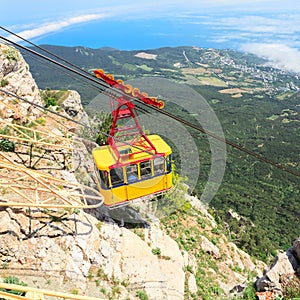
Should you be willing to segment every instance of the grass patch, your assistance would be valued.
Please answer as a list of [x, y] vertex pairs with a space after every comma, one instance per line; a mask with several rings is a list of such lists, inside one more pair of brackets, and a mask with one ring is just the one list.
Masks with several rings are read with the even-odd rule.
[[218, 78], [211, 76], [197, 76], [197, 78], [200, 82], [200, 84], [204, 85], [208, 85], [220, 87], [227, 87], [227, 84], [223, 81]]
[[150, 67], [145, 64], [142, 65], [138, 66], [137, 67], [145, 71], [150, 72], [154, 69]]
[[279, 116], [277, 115], [273, 115], [265, 119], [273, 121], [279, 118]]

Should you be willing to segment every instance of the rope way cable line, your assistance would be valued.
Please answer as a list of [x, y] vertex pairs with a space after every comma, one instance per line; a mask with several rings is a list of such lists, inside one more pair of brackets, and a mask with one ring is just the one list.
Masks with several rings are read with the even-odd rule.
[[[201, 132], [232, 147], [258, 159], [277, 168], [278, 168], [297, 177], [300, 177], [300, 174], [283, 166], [256, 153], [238, 145], [215, 134], [211, 132], [206, 131], [201, 127], [187, 121], [181, 118], [166, 111], [163, 111], [155, 107], [149, 106], [154, 110], [171, 118], [183, 124]], [[120, 94], [125, 94], [118, 90], [116, 90], [105, 83], [92, 77], [88, 73], [77, 67], [80, 71], [75, 70], [37, 52], [30, 49], [26, 47], [20, 45], [5, 38], [1, 37], [1, 39], [13, 44], [17, 47], [22, 48], [22, 49], [39, 56], [76, 74], [94, 82], [102, 86]], [[136, 98], [127, 94], [125, 95], [138, 103], [144, 104], [143, 102]], [[54, 55], [58, 58], [60, 56]], [[30, 43], [34, 45], [31, 41]], [[42, 47], [38, 47], [42, 49]], [[67, 61], [63, 59], [65, 62]], [[49, 52], [48, 50], [45, 51]], [[73, 65], [72, 63], [69, 64]]]
[[[77, 68], [73, 68], [68, 66], [53, 59], [42, 54], [27, 47], [21, 45], [6, 38], [2, 36], [0, 36], [0, 40], [1, 39], [6, 42], [13, 45], [18, 48], [35, 55], [36, 56], [45, 59], [45, 60], [54, 64], [79, 76], [89, 80], [92, 82], [96, 83], [97, 85], [101, 85], [102, 87], [114, 90], [114, 92], [128, 96], [129, 95], [119, 90], [113, 89], [107, 84], [102, 80], [97, 79], [96, 77], [92, 77], [92, 75], [78, 67]], [[135, 101], [135, 99], [133, 96], [132, 99], [133, 97]]]
[[[286, 172], [296, 177], [300, 177], [300, 174], [294, 171], [289, 169], [284, 166], [262, 156], [256, 153], [238, 145], [215, 134], [211, 132], [205, 130], [201, 127], [187, 121], [181, 118], [166, 111], [163, 111], [158, 108], [149, 105], [150, 108], [175, 120], [183, 124], [201, 132], [236, 149], [241, 151], [255, 158], [273, 166]], [[134, 101], [136, 101], [144, 105], [144, 103], [138, 99], [113, 88], [107, 84], [90, 76], [89, 74], [78, 67], [76, 68], [82, 71], [75, 70], [37, 52], [26, 47], [20, 45], [8, 39], [1, 37], [5, 41], [14, 45], [17, 47], [30, 52], [47, 60], [78, 75], [95, 83], [99, 84], [103, 87], [114, 91], [119, 94], [123, 94], [130, 98]], [[30, 43], [34, 45], [31, 41]], [[42, 49], [42, 47], [38, 47]], [[49, 52], [48, 50], [45, 51]], [[72, 63], [69, 64], [73, 65]]]
[[[261, 155], [256, 153], [241, 146], [217, 135], [212, 132], [205, 130], [201, 127], [173, 114], [166, 111], [153, 106], [148, 106], [153, 110], [168, 117], [181, 123], [187, 126], [203, 133], [231, 147], [247, 154], [248, 155], [253, 157], [258, 160], [262, 161], [296, 177], [300, 177], [300, 173], [290, 169]], [[1, 36], [0, 38], [6, 42], [33, 54], [42, 58], [69, 71], [78, 75], [103, 87], [103, 88], [111, 90], [114, 93], [125, 95], [131, 99], [131, 100], [147, 106], [145, 103], [133, 96], [127, 94], [110, 86], [102, 80], [97, 79], [93, 77], [88, 73], [80, 68], [76, 66], [76, 69], [70, 67], [46, 56], [35, 51], [27, 47], [21, 45]], [[75, 67], [75, 65], [60, 57], [56, 55], [54, 56]], [[68, 118], [70, 120], [76, 122], [76, 123], [85, 127], [90, 127], [86, 125]], [[39, 46], [39, 49], [44, 50], [43, 48]], [[36, 46], [33, 42], [29, 43]], [[51, 52], [45, 49], [47, 53]], [[2, 26], [1, 29], [5, 30]], [[26, 42], [28, 41], [22, 38]], [[104, 134], [108, 136], [108, 134]]]
[[31, 57], [34, 60], [47, 66], [47, 68], [58, 71], [73, 79], [77, 81], [79, 81], [85, 85], [97, 90], [104, 94], [105, 94], [106, 91], [102, 88], [99, 87], [99, 85], [97, 85], [89, 81], [85, 80], [81, 77], [79, 77], [70, 73], [70, 72], [64, 70], [63, 68], [56, 65], [52, 63], [50, 64], [47, 63], [41, 58], [36, 57], [36, 55], [30, 53], [26, 54]]
[[[114, 90], [110, 92], [100, 89], [101, 93], [105, 94], [111, 97], [116, 97], [115, 93], [127, 96], [129, 95], [124, 92], [116, 89], [112, 89], [109, 85], [102, 81], [91, 76], [88, 72], [82, 73], [83, 71], [82, 69], [76, 66], [76, 70], [52, 59], [35, 51], [28, 48], [29, 47], [22, 46], [4, 37], [0, 36], [0, 38], [8, 43], [13, 45], [35, 55], [44, 59], [73, 73], [91, 81], [98, 84], [102, 85], [106, 89]], [[116, 141], [119, 141], [140, 151], [154, 156], [154, 153], [150, 152], [146, 149], [140, 147], [121, 140], [116, 137], [113, 137]], [[69, 121], [73, 121], [79, 125], [81, 125], [86, 128], [93, 129], [89, 126], [81, 123], [77, 121], [75, 121], [71, 118], [55, 113], [55, 114], [65, 118], [69, 120]], [[11, 96], [17, 96], [17, 98], [33, 105], [38, 106], [24, 98], [18, 96], [11, 93]], [[108, 137], [112, 137], [110, 134], [105, 133], [98, 130], [98, 132]], [[0, 89], [4, 93], [8, 94], [10, 92]], [[38, 105], [39, 109], [44, 109], [42, 106]], [[58, 58], [60, 56], [54, 55]], [[130, 97], [134, 100], [136, 98]], [[30, 43], [34, 45], [31, 41]], [[140, 102], [145, 104], [142, 101]], [[44, 48], [38, 47], [42, 49]], [[51, 110], [47, 110], [51, 112]], [[72, 63], [69, 64], [73, 65]]]
[[[89, 76], [93, 76], [91, 74], [78, 66], [58, 55], [26, 39], [4, 27], [0, 26], [0, 30], [1, 29], [22, 40], [28, 43], [38, 49], [44, 52], [49, 54], [54, 57], [66, 63], [80, 71]], [[106, 91], [101, 88], [99, 88], [99, 86], [87, 81], [83, 80], [83, 78], [78, 78], [67, 72], [57, 66], [52, 64], [51, 66], [47, 63], [47, 67], [57, 70], [72, 78], [76, 80], [79, 80], [85, 84], [93, 88], [110, 97], [111, 93]], [[151, 115], [151, 112], [144, 108], [140, 106], [136, 105], [136, 109], [141, 112], [144, 113]], [[36, 56], [29, 53], [29, 56], [33, 59], [45, 64], [45, 61], [36, 57]], [[90, 78], [94, 79], [94, 76]], [[106, 84], [105, 80], [103, 83]]]
[[[108, 92], [108, 91], [102, 88], [99, 88], [99, 85], [95, 85], [94, 83], [88, 81], [81, 77], [77, 77], [71, 74], [60, 67], [52, 63], [51, 64], [47, 64], [44, 59], [39, 58], [35, 55], [30, 53], [27, 54], [33, 59], [45, 65], [49, 68], [58, 71], [75, 80], [83, 82], [85, 85], [95, 89], [105, 95], [109, 97], [113, 96], [112, 95], [112, 92]], [[37, 45], [30, 41], [1, 26], [0, 25], [0, 29], [1, 29], [11, 34], [35, 47], [40, 50], [45, 52], [65, 62], [75, 68], [83, 72], [88, 76], [92, 76], [91, 74], [78, 66], [69, 61], [54, 53], [53, 53], [42, 47]], [[138, 105], [135, 105], [137, 111], [150, 115], [151, 115], [151, 112], [144, 108]], [[160, 117], [159, 121], [163, 120]], [[103, 83], [106, 84], [105, 80]], [[158, 115], [157, 118], [159, 118]]]
[[[111, 135], [107, 133], [97, 130], [94, 128], [90, 126], [75, 120], [70, 117], [63, 115], [57, 112], [50, 109], [44, 107], [38, 104], [28, 100], [15, 94], [0, 88], [0, 92], [4, 93], [9, 96], [13, 97], [19, 100], [23, 101], [36, 107], [44, 111], [46, 110], [48, 112], [56, 115], [67, 120], [72, 122], [85, 128], [96, 132], [104, 135], [108, 137], [112, 136]], [[131, 146], [134, 147], [141, 151], [145, 152], [151, 155], [155, 155], [151, 152], [147, 151], [144, 149], [134, 145]], [[131, 145], [125, 142], [127, 141], [121, 141], [124, 143], [129, 145]], [[115, 137], [116, 141], [117, 140], [119, 139]]]
[[84, 73], [92, 78], [94, 78], [91, 74], [78, 66], [60, 56], [32, 42], [27, 39], [24, 38], [17, 34], [2, 26], [0, 26], [0, 29], [7, 32], [25, 42], [46, 53], [66, 63], [76, 69]]

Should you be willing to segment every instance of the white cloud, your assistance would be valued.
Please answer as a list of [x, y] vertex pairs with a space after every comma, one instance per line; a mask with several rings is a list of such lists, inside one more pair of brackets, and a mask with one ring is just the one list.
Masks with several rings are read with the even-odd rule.
[[209, 27], [212, 33], [208, 38], [208, 41], [222, 45], [231, 43], [233, 48], [240, 48], [240, 45], [247, 44], [261, 43], [273, 45], [276, 44], [286, 45], [289, 49], [296, 48], [300, 48], [299, 30], [300, 26], [300, 15], [298, 11], [286, 13], [258, 15], [252, 14], [242, 14], [234, 16], [229, 16], [224, 12], [208, 18], [201, 18], [192, 14], [185, 21], [201, 28], [201, 26]]
[[162, 6], [167, 5], [179, 6], [184, 9], [189, 9], [194, 12], [195, 9], [204, 8], [226, 8], [242, 10], [250, 12], [248, 10], [255, 11], [260, 10], [262, 7], [265, 11], [267, 8], [270, 12], [275, 9], [281, 11], [288, 6], [285, 2], [283, 5], [282, 0], [222, 0], [184, 0], [186, 1], [178, 0], [169, 0], [161, 1], [153, 0], [149, 2], [160, 4], [158, 5]]
[[237, 17], [215, 16], [208, 19], [208, 18], [201, 20], [190, 21], [189, 23], [203, 25], [207, 25], [211, 26], [216, 29], [226, 29], [257, 33], [270, 33], [293, 34], [298, 32], [300, 27], [300, 16], [298, 12], [297, 14], [281, 15], [271, 16], [273, 17], [250, 15], [244, 15]]
[[[26, 39], [31, 39], [39, 37], [49, 33], [56, 32], [75, 24], [83, 23], [103, 18], [106, 16], [103, 14], [84, 14], [86, 15], [81, 15], [54, 22], [50, 22], [38, 25], [35, 25], [35, 28], [30, 29], [19, 32], [17, 34], [22, 37]], [[11, 41], [18, 42], [22, 40], [14, 36], [9, 36], [8, 39], [13, 40]]]
[[292, 48], [286, 45], [278, 44], [272, 43], [274, 44], [266, 44], [255, 43], [251, 44], [247, 44], [243, 46], [243, 50], [252, 53], [269, 60], [271, 65], [277, 68], [284, 69], [290, 71], [296, 72], [300, 72], [300, 51], [294, 48]]

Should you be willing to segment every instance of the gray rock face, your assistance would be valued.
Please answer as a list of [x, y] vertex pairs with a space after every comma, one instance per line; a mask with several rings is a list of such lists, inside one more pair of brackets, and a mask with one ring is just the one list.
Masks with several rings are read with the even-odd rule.
[[273, 263], [269, 268], [265, 270], [264, 276], [258, 279], [256, 283], [258, 292], [273, 291], [275, 296], [281, 296], [283, 291], [282, 282], [282, 278], [295, 275], [295, 273], [299, 272], [300, 266], [300, 237], [294, 242], [293, 247], [289, 248], [286, 252], [278, 254]]
[[[25, 61], [19, 52], [15, 49], [9, 46], [0, 43], [0, 74], [1, 88], [11, 93], [19, 96], [37, 104], [42, 106], [42, 103], [38, 88], [29, 70], [28, 64]], [[6, 119], [18, 119], [22, 118], [22, 115], [28, 116], [34, 119], [42, 113], [39, 110], [30, 104], [6, 95], [0, 95], [1, 99], [5, 98], [6, 103], [17, 102], [15, 106], [20, 112], [19, 116], [11, 110], [1, 107], [1, 115]]]
[[[184, 261], [180, 251], [176, 243], [158, 228], [154, 229], [146, 229], [148, 237], [155, 236], [155, 242], [150, 239], [144, 241], [127, 228], [120, 228], [116, 225], [103, 223], [98, 230], [99, 222], [94, 218], [82, 212], [75, 217], [67, 216], [61, 223], [56, 225], [50, 221], [49, 226], [43, 226], [43, 220], [48, 219], [47, 214], [33, 214], [31, 217], [37, 230], [30, 233], [28, 226], [28, 219], [22, 211], [8, 210], [0, 211], [1, 232], [10, 232], [10, 234], [4, 235], [0, 241], [0, 262], [7, 262], [11, 268], [28, 270], [33, 267], [41, 273], [58, 282], [62, 282], [66, 279], [74, 284], [78, 282], [82, 291], [86, 291], [89, 285], [88, 277], [93, 275], [92, 270], [100, 270], [110, 280], [128, 281], [131, 286], [137, 289], [142, 289], [146, 291], [150, 299], [184, 299], [184, 282], [185, 276], [183, 271]], [[169, 259], [161, 258], [151, 252], [154, 247], [160, 247], [163, 256]]]
[[299, 261], [300, 261], [300, 236], [293, 244], [293, 248], [292, 248], [295, 254], [296, 259]]
[[70, 90], [67, 97], [62, 104], [62, 107], [69, 116], [74, 120], [82, 122], [86, 124], [88, 123], [88, 117], [82, 106], [80, 96], [78, 92], [73, 90]]
[[214, 258], [219, 259], [220, 257], [220, 252], [218, 248], [204, 236], [202, 236], [201, 239], [200, 246], [201, 244], [201, 249], [206, 252], [213, 256]]

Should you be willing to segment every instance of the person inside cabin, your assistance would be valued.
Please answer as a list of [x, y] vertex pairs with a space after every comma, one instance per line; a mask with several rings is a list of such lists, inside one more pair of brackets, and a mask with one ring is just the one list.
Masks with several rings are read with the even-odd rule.
[[151, 177], [152, 173], [151, 162], [150, 160], [142, 162], [140, 164], [140, 169], [141, 177], [142, 179], [146, 179], [150, 177]]
[[127, 179], [128, 183], [131, 183], [137, 181], [138, 179], [137, 165], [135, 164], [131, 165], [128, 165], [126, 168]]

